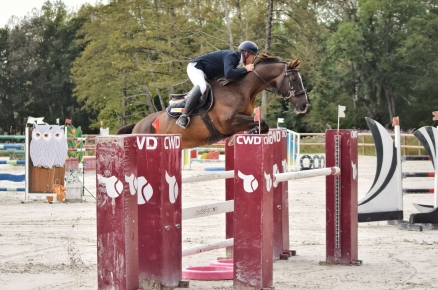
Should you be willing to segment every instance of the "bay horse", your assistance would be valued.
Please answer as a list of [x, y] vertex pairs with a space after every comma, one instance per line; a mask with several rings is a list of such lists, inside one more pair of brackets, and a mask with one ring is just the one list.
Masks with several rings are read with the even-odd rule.
[[[276, 89], [276, 93], [282, 96], [284, 100], [288, 100], [297, 113], [305, 113], [310, 105], [298, 69], [302, 61], [298, 60], [283, 63], [279, 58], [261, 54], [254, 62], [255, 66], [253, 71], [236, 81], [231, 81], [225, 85], [217, 81], [210, 81], [209, 83], [214, 94], [214, 101], [210, 110], [200, 115], [191, 115], [190, 124], [184, 129], [176, 124], [176, 118], [171, 117], [164, 111], [155, 112], [142, 119], [137, 123], [128, 125], [119, 129], [115, 134], [180, 134], [182, 139], [182, 149], [191, 148], [212, 144], [225, 139], [237, 133], [254, 129], [259, 125], [259, 121], [254, 121], [254, 107], [257, 94], [268, 88]], [[265, 135], [269, 130], [269, 126], [265, 120], [261, 119], [260, 126], [257, 131]], [[153, 123], [159, 118], [159, 132], [154, 128]]]

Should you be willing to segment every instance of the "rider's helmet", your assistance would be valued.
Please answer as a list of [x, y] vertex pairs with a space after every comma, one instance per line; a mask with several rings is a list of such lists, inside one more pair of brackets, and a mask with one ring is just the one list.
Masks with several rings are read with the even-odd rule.
[[238, 50], [240, 52], [244, 51], [248, 51], [255, 55], [259, 54], [258, 53], [258, 48], [256, 44], [254, 42], [250, 41], [244, 41], [239, 45]]

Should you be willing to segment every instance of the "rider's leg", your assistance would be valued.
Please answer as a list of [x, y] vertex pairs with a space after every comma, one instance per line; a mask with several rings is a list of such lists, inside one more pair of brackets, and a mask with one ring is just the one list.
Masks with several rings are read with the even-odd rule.
[[206, 90], [206, 83], [203, 71], [195, 68], [195, 63], [189, 63], [187, 70], [188, 75], [190, 79], [194, 85], [193, 89], [187, 94], [185, 107], [183, 112], [176, 122], [180, 126], [184, 128], [189, 124], [190, 120], [189, 116], [197, 104], [199, 99]]
[[198, 102], [199, 99], [202, 95], [200, 88], [197, 84], [189, 93], [187, 97], [185, 107], [183, 112], [176, 122], [178, 125], [184, 128], [189, 124], [190, 120], [189, 116], [190, 114], [196, 106]]
[[203, 71], [195, 67], [196, 63], [189, 63], [187, 67], [187, 74], [193, 85], [194, 86], [199, 85], [202, 94], [206, 91], [207, 85], [205, 78], [205, 75]]

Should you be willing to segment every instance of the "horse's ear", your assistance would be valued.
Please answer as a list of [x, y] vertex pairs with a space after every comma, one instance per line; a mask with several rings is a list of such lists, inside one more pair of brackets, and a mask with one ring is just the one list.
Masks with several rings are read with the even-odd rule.
[[289, 67], [289, 68], [294, 69], [298, 68], [303, 62], [302, 60], [298, 59], [291, 61]]

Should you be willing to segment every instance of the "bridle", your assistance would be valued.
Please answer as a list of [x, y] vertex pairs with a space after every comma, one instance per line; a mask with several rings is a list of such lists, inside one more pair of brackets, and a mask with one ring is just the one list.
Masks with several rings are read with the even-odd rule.
[[[258, 77], [271, 88], [275, 88], [277, 90], [275, 91], [274, 91], [266, 89], [268, 91], [281, 96], [284, 100], [287, 100], [291, 98], [291, 97], [295, 97], [306, 93], [306, 90], [304, 89], [298, 92], [295, 91], [289, 77], [289, 73], [292, 72], [298, 72], [298, 69], [287, 69], [289, 63], [285, 63], [285, 70], [283, 78], [279, 85], [280, 86], [275, 86], [275, 87], [271, 85], [258, 74], [255, 69], [251, 72], [254, 72], [257, 77]], [[280, 92], [280, 90], [285, 80], [286, 78], [288, 81], [288, 86], [289, 90], [284, 94]]]

